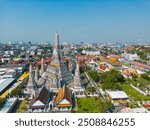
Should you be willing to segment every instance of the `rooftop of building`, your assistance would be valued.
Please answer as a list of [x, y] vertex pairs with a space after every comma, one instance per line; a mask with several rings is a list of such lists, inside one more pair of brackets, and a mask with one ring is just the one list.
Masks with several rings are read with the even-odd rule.
[[150, 66], [148, 65], [137, 62], [134, 61], [130, 63], [134, 64], [133, 65], [146, 69], [150, 69]]
[[11, 75], [15, 73], [15, 71], [8, 71], [3, 75]]
[[[41, 86], [43, 87], [39, 88], [37, 96], [36, 94], [35, 97], [31, 100], [30, 104], [30, 108], [39, 108], [40, 107], [45, 108], [48, 102], [50, 97], [50, 93], [49, 92], [46, 88], [45, 86]], [[34, 103], [37, 102], [36, 104]]]
[[[44, 63], [48, 63], [52, 61], [52, 58], [48, 57], [49, 58], [44, 58], [43, 61]], [[37, 63], [40, 65], [42, 60], [43, 59], [39, 59]]]
[[114, 54], [110, 54], [110, 55], [107, 56], [109, 57], [113, 57], [118, 59], [125, 58], [122, 56]]
[[66, 99], [71, 103], [72, 102], [71, 99], [71, 90], [67, 87], [62, 87], [59, 91], [56, 98], [55, 103], [55, 104], [59, 104], [59, 103], [62, 99]]
[[16, 65], [17, 64], [24, 64], [24, 65], [28, 64], [28, 61], [24, 59], [20, 58], [16, 58], [18, 59], [14, 59], [10, 61], [10, 64]]
[[133, 113], [150, 113], [150, 110], [149, 112], [146, 108], [142, 107], [143, 108], [136, 108], [132, 109]]
[[113, 99], [127, 99], [128, 98], [127, 94], [123, 91], [107, 91], [108, 95]]
[[15, 79], [13, 78], [8, 78], [6, 79], [1, 79], [0, 82], [0, 93], [10, 85]]
[[8, 100], [7, 98], [5, 105], [4, 106], [0, 111], [0, 113], [8, 113], [9, 112], [11, 108], [17, 100], [17, 98], [9, 98]]

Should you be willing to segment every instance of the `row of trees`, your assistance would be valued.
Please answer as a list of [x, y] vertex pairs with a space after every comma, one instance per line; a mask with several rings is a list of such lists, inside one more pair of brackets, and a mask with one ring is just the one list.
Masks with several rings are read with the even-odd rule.
[[98, 72], [94, 71], [89, 71], [88, 74], [95, 82], [99, 82], [100, 80], [100, 76]]
[[16, 97], [22, 94], [22, 91], [18, 88], [17, 88], [12, 91], [11, 92], [9, 95], [11, 97], [15, 96]]
[[141, 76], [143, 79], [150, 80], [150, 71], [148, 72], [147, 72], [143, 74], [141, 74]]
[[121, 90], [120, 83], [124, 83], [125, 81], [125, 79], [122, 74], [118, 71], [114, 69], [111, 70], [103, 73], [99, 73], [95, 71], [92, 71], [88, 72], [88, 73], [93, 80], [98, 83], [98, 81], [101, 85], [102, 83], [102, 88], [105, 89], [110, 89], [114, 90], [118, 89]]
[[122, 74], [118, 71], [114, 69], [111, 70], [101, 74], [100, 77], [101, 81], [99, 82], [103, 85], [101, 86], [103, 90], [108, 89], [115, 90], [119, 89], [117, 90], [122, 90], [121, 86], [119, 85], [125, 82], [125, 79]]

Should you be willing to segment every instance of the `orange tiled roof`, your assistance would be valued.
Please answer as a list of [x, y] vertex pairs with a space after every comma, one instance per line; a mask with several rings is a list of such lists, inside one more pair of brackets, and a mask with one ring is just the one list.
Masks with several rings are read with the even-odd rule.
[[108, 60], [109, 63], [113, 65], [121, 65], [121, 63], [118, 59], [113, 57], [109, 57]]
[[63, 99], [64, 95], [64, 90], [65, 92], [64, 87], [62, 87], [59, 91], [57, 97], [55, 101], [57, 102], [55, 103], [57, 103]]
[[67, 87], [62, 87], [59, 91], [56, 98], [55, 103], [57, 105], [61, 105], [59, 103], [62, 99], [66, 99], [67, 100], [71, 103], [72, 102], [71, 99], [71, 90]]
[[58, 104], [57, 107], [70, 107], [72, 105], [70, 104]]

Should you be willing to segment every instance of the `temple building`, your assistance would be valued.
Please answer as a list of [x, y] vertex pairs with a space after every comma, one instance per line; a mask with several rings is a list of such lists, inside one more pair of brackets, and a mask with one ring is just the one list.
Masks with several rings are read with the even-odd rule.
[[51, 99], [50, 98], [50, 94], [48, 90], [46, 89], [44, 85], [40, 88], [39, 88], [37, 92], [36, 93], [35, 97], [32, 98], [29, 105], [29, 111], [32, 112], [42, 112], [47, 111], [49, 106], [49, 102]]
[[39, 76], [39, 72], [38, 67], [36, 67], [35, 72], [35, 81], [38, 82]]
[[[30, 95], [30, 102], [29, 111], [32, 112], [69, 112], [75, 108], [76, 100], [75, 96], [82, 93], [80, 92], [84, 93], [80, 79], [80, 68], [78, 63], [77, 65], [74, 80], [72, 74], [65, 63], [62, 58], [61, 47], [59, 44], [59, 36], [57, 32], [55, 35], [55, 40], [54, 44], [52, 61], [46, 66], [44, 66], [44, 60], [42, 57], [41, 64], [41, 69], [35, 68], [35, 72], [33, 77], [33, 74], [32, 67], [30, 64], [30, 73], [27, 88], [27, 94]], [[57, 95], [56, 96], [52, 96], [53, 92]]]
[[84, 96], [85, 88], [84, 90], [83, 86], [81, 82], [80, 69], [79, 63], [77, 63], [76, 66], [75, 74], [74, 79], [74, 85], [72, 89], [75, 93], [77, 97], [81, 97]]
[[59, 112], [69, 112], [73, 109], [75, 108], [75, 95], [73, 91], [66, 86], [64, 85], [58, 92], [56, 99], [54, 101], [54, 106], [56, 111]]
[[40, 75], [41, 77], [44, 72], [44, 58], [42, 58], [41, 63]]
[[46, 71], [43, 72], [44, 68], [43, 61], [41, 64], [41, 70], [42, 68], [41, 73], [42, 71], [41, 75], [40, 80], [39, 78], [38, 84], [42, 85], [44, 82], [45, 80], [45, 86], [49, 91], [58, 92], [61, 87], [65, 84], [70, 84], [73, 80], [71, 72], [68, 70], [66, 65], [63, 61], [62, 59], [61, 46], [59, 44], [59, 36], [57, 32], [55, 35], [55, 39], [53, 51], [53, 55], [51, 63], [48, 65]]

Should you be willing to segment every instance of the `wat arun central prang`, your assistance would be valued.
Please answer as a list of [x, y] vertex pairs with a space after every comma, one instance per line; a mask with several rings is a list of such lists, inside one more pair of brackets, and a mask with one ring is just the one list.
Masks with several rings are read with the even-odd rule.
[[44, 72], [44, 63], [42, 60], [41, 64], [41, 68], [40, 72], [41, 77], [39, 79], [38, 84], [40, 85], [45, 84], [45, 86], [49, 91], [58, 92], [61, 87], [65, 85], [69, 85], [73, 80], [72, 74], [71, 73], [64, 62], [63, 62], [62, 58], [61, 47], [59, 43], [59, 34], [57, 33], [55, 33], [55, 38], [53, 51], [53, 55], [51, 63], [48, 65], [46, 70]]

